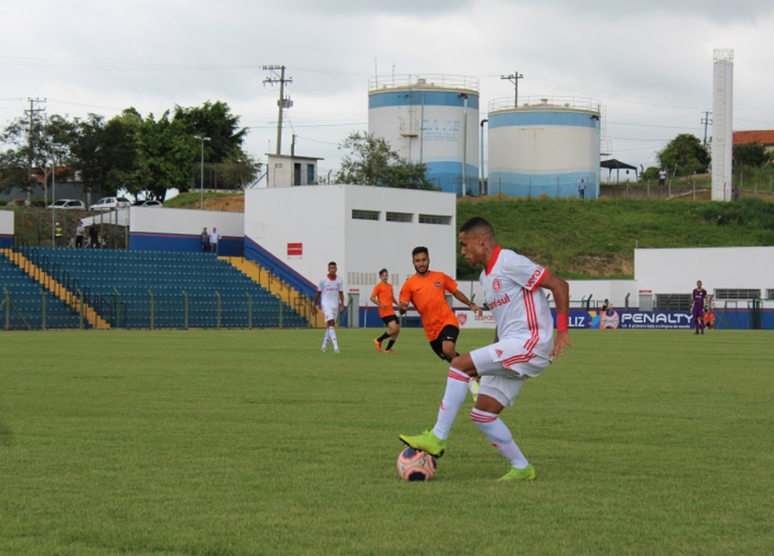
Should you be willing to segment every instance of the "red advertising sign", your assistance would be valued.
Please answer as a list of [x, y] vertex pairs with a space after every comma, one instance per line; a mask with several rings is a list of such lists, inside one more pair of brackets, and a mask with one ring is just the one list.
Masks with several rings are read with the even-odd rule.
[[287, 243], [287, 256], [302, 256], [303, 252], [303, 243]]

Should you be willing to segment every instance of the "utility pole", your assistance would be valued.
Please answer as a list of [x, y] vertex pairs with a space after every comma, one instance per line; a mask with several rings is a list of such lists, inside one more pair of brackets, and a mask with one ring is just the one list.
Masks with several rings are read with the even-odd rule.
[[708, 143], [707, 142], [708, 125], [712, 124], [712, 120], [708, 117], [713, 113], [709, 111], [705, 111], [704, 116], [701, 121], [702, 124], [704, 124], [704, 141], [703, 143], [706, 149]]
[[515, 91], [514, 102], [514, 108], [518, 108], [518, 80], [523, 78], [524, 76], [515, 71], [513, 74], [506, 76], [501, 76], [501, 79], [506, 79], [510, 81], [514, 84]]
[[34, 179], [33, 176], [34, 154], [35, 149], [34, 132], [35, 114], [45, 111], [45, 107], [39, 108], [35, 108], [35, 106], [45, 103], [47, 99], [31, 98], [27, 98], [30, 104], [30, 108], [24, 112], [29, 113], [29, 130], [28, 137], [30, 153], [29, 154], [29, 181], [27, 189], [27, 202], [31, 205], [31, 186]]
[[274, 71], [279, 70], [280, 74], [279, 80], [275, 77], [268, 77], [263, 81], [264, 87], [267, 83], [272, 84], [279, 83], [280, 85], [278, 105], [278, 118], [277, 139], [276, 154], [281, 155], [281, 139], [282, 131], [283, 109], [292, 107], [292, 101], [284, 96], [284, 87], [285, 83], [292, 83], [292, 78], [285, 79], [285, 65], [278, 66], [263, 66], [264, 70]]

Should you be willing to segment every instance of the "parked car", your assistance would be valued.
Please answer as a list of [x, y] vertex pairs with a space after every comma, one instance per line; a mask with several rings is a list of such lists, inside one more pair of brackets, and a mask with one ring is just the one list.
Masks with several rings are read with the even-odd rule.
[[109, 210], [128, 207], [131, 205], [131, 202], [127, 199], [123, 197], [106, 197], [101, 199], [96, 203], [89, 207], [90, 210]]
[[83, 201], [71, 199], [60, 199], [47, 206], [47, 208], [56, 209], [74, 209], [85, 210], [86, 207]]
[[7, 206], [28, 206], [27, 200], [25, 199], [14, 199], [8, 201]]
[[146, 200], [144, 201], [139, 201], [135, 202], [134, 206], [141, 207], [158, 207], [163, 206], [163, 203], [157, 200]]

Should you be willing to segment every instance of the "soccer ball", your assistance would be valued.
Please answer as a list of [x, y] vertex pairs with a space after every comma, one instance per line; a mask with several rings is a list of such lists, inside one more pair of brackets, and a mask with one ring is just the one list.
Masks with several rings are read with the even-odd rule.
[[400, 454], [397, 461], [397, 466], [398, 472], [402, 479], [406, 481], [428, 481], [436, 474], [436, 458], [422, 451], [418, 451], [410, 447], [406, 447]]

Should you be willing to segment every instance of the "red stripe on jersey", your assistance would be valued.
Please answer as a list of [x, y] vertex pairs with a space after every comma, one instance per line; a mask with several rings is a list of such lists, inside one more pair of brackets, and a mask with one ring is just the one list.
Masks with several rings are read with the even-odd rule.
[[462, 376], [457, 372], [450, 371], [448, 374], [448, 378], [450, 378], [464, 382], [469, 382], [470, 378], [470, 377], [466, 375]]
[[524, 345], [524, 347], [530, 354], [537, 344], [539, 340], [539, 330], [538, 321], [534, 299], [534, 293], [530, 292], [525, 289], [522, 289], [522, 294], [524, 302], [527, 318], [528, 327], [531, 333], [529, 340]]
[[485, 272], [486, 275], [489, 275], [496, 263], [499, 257], [502, 248], [498, 245], [494, 250], [491, 257], [486, 269]]
[[489, 423], [493, 422], [497, 419], [497, 415], [484, 415], [473, 410], [471, 413], [471, 418], [474, 422]]

